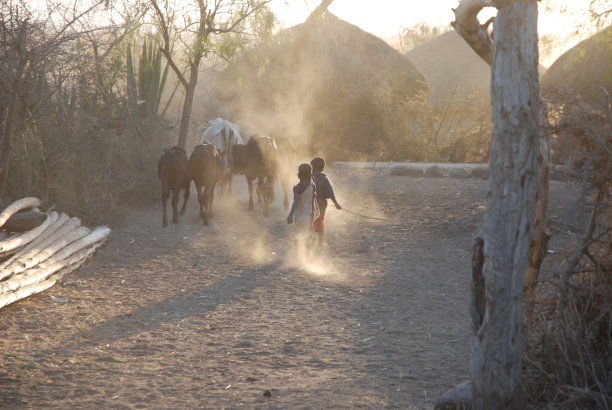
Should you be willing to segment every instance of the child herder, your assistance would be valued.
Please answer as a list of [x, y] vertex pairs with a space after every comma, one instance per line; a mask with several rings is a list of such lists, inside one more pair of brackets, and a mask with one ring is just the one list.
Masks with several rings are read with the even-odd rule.
[[307, 251], [312, 241], [312, 225], [314, 220], [319, 217], [319, 211], [316, 199], [316, 191], [314, 183], [312, 181], [312, 168], [310, 164], [301, 164], [298, 168], [298, 175], [299, 183], [294, 186], [293, 191], [294, 197], [291, 209], [287, 219], [288, 224], [294, 224], [294, 243], [296, 256], [299, 256], [299, 251], [301, 247], [305, 247]]
[[320, 213], [319, 217], [314, 219], [313, 226], [314, 231], [318, 233], [318, 244], [322, 246], [324, 234], [324, 219], [327, 206], [327, 199], [331, 199], [335, 206], [338, 210], [342, 209], [336, 199], [332, 185], [328, 177], [323, 172], [326, 164], [324, 158], [316, 157], [311, 160], [311, 164], [313, 171], [313, 178], [316, 188], [316, 198]]

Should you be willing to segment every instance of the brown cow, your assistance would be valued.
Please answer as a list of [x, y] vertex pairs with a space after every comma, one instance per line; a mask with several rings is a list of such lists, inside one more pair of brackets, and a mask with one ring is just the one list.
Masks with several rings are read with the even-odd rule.
[[158, 165], [158, 176], [161, 182], [161, 196], [163, 212], [163, 218], [162, 223], [164, 227], [168, 226], [166, 212], [167, 200], [170, 196], [170, 190], [172, 193], [173, 223], [178, 223], [178, 216], [179, 214], [177, 210], [180, 190], [184, 188], [184, 202], [180, 211], [180, 215], [184, 215], [187, 201], [189, 197], [189, 192], [191, 177], [189, 163], [185, 150], [178, 145], [166, 150], [159, 160]]
[[253, 190], [252, 181], [256, 178], [258, 179], [257, 192], [258, 197], [263, 198], [263, 208], [264, 216], [269, 216], [269, 205], [273, 197], [273, 188], [278, 172], [278, 156], [276, 146], [273, 139], [255, 134], [248, 141], [246, 145], [237, 144], [232, 147], [233, 165], [232, 172], [245, 175], [247, 181], [249, 193], [249, 210], [254, 210], [254, 205], [252, 196]]
[[215, 148], [213, 144], [206, 142], [203, 144], [199, 144], [195, 146], [189, 159], [191, 170], [191, 176], [196, 186], [196, 190], [200, 208], [200, 216], [203, 221], [203, 225], [208, 225], [208, 218], [214, 218], [213, 206], [214, 194], [216, 183], [222, 179], [224, 172], [223, 156], [225, 151], [221, 152]]

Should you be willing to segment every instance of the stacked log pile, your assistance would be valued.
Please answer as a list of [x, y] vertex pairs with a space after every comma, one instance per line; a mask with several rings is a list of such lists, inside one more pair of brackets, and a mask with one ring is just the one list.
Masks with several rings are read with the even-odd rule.
[[37, 208], [42, 204], [39, 198], [29, 197], [15, 201], [0, 213], [0, 308], [36, 293], [44, 291], [63, 279], [65, 275], [79, 267], [96, 249], [104, 244], [110, 233], [110, 227], [102, 226], [91, 229], [81, 225], [80, 219], [55, 212], [42, 213]]

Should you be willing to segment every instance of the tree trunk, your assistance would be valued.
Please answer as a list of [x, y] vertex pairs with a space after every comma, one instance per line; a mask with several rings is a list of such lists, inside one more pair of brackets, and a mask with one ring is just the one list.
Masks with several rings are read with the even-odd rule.
[[462, 0], [457, 8], [453, 9], [456, 19], [451, 25], [466, 42], [488, 65], [492, 65], [493, 51], [493, 43], [487, 31], [488, 24], [484, 26], [481, 25], [477, 17], [480, 11], [486, 6], [492, 6], [491, 1], [481, 0]]
[[[526, 301], [533, 300], [537, 286], [537, 281], [542, 263], [547, 252], [550, 235], [546, 227], [549, 186], [550, 174], [549, 176], [550, 158], [550, 137], [547, 135], [542, 135], [540, 139], [540, 145], [541, 163], [539, 171], [539, 189], [536, 202], [536, 206], [534, 222], [534, 232], [530, 252], [529, 263], [526, 269], [523, 281]], [[548, 117], [542, 114], [541, 124], [548, 123]]]
[[[550, 146], [550, 136], [543, 132], [541, 136], [540, 146], [541, 162], [539, 173], [540, 183], [537, 199], [536, 212], [534, 223], [534, 234], [530, 254], [529, 262], [524, 279], [524, 289], [529, 298], [535, 291], [541, 265], [546, 254], [549, 235], [546, 229], [546, 224], [549, 188]], [[462, 0], [458, 7], [454, 9], [456, 21], [451, 23], [455, 29], [478, 55], [491, 66], [493, 55], [493, 43], [487, 31], [490, 20], [484, 25], [480, 24], [477, 17], [482, 8], [486, 6], [491, 6], [495, 3], [503, 3], [504, 0], [499, 0], [493, 3], [489, 0]], [[543, 109], [541, 117], [541, 125], [542, 129], [548, 128], [549, 123], [547, 114]], [[514, 0], [505, 0], [505, 3], [511, 2]], [[504, 4], [497, 6], [501, 8]]]
[[3, 210], [0, 214], [0, 227], [3, 227], [5, 223], [10, 217], [18, 212], [23, 209], [36, 207], [40, 206], [42, 202], [39, 198], [33, 197], [26, 197], [13, 202]]
[[471, 376], [474, 409], [523, 408], [521, 373], [523, 278], [529, 259], [539, 182], [539, 120], [540, 102], [538, 80], [537, 21], [537, 5], [535, 1], [515, 2], [500, 9], [495, 22], [494, 50], [491, 83], [491, 100], [493, 123], [490, 171], [486, 206], [483, 221], [475, 240], [473, 271], [474, 284], [472, 297]]
[[185, 149], [189, 127], [190, 119], [198, 76], [198, 65], [192, 65], [190, 72], [190, 76], [189, 81], [185, 88], [186, 90], [185, 100], [183, 105], [177, 145], [184, 149]]
[[313, 10], [313, 11], [306, 20], [300, 31], [297, 32], [297, 36], [293, 50], [291, 61], [291, 67], [294, 67], [300, 63], [301, 59], [301, 54], [304, 48], [306, 40], [309, 37], [312, 26], [312, 24], [306, 24], [317, 18], [321, 18], [333, 1], [334, 0], [322, 0], [318, 7]]
[[6, 190], [8, 184], [9, 162], [9, 156], [12, 143], [12, 138], [14, 127], [14, 123], [16, 107], [16, 98], [13, 93], [9, 92], [8, 98], [6, 102], [7, 107], [5, 115], [4, 123], [2, 126], [2, 135], [0, 135], [0, 206], [2, 206], [4, 201]]

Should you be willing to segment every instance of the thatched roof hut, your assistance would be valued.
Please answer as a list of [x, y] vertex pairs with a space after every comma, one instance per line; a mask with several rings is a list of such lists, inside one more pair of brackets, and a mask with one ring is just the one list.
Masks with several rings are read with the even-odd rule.
[[544, 94], [549, 95], [565, 88], [577, 94], [583, 99], [591, 102], [600, 103], [604, 102], [602, 91], [596, 87], [604, 87], [612, 95], [612, 26], [609, 26], [565, 52], [552, 64], [542, 78], [541, 85]]
[[425, 77], [430, 87], [431, 101], [434, 106], [444, 106], [450, 103], [460, 103], [473, 94], [484, 97], [488, 102], [491, 67], [479, 57], [456, 31], [452, 30], [442, 34], [424, 43], [405, 53], [405, 55]]
[[410, 146], [412, 101], [421, 93], [427, 93], [427, 85], [423, 76], [410, 61], [380, 39], [326, 12], [322, 18], [313, 18], [280, 34], [271, 45], [260, 47], [245, 56], [235, 65], [221, 73], [213, 89], [213, 96], [232, 111], [233, 118], [243, 129], [264, 134], [283, 134], [291, 137], [311, 154], [322, 154], [334, 159], [386, 159], [411, 157]]
[[408, 51], [405, 55], [424, 75], [430, 88], [430, 102], [436, 122], [437, 135], [433, 136], [442, 150], [440, 151], [441, 159], [447, 159], [454, 162], [471, 161], [482, 161], [488, 159], [488, 147], [491, 132], [490, 101], [489, 90], [491, 67], [479, 57], [456, 31], [452, 30], [442, 34]]
[[[609, 123], [605, 113], [603, 87], [612, 95], [612, 25], [578, 44], [565, 52], [552, 64], [541, 80], [541, 89], [544, 96], [550, 101], [549, 116], [555, 130], [552, 141], [553, 163], [570, 164], [578, 167], [599, 148], [599, 141], [604, 141], [609, 132]], [[609, 155], [602, 161], [601, 156], [593, 164], [599, 171], [606, 168]]]

